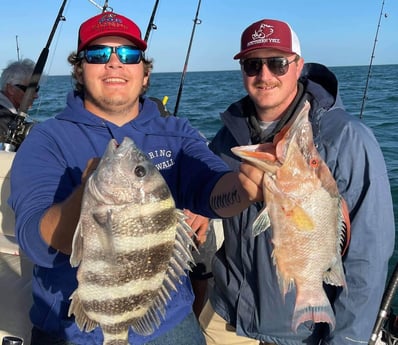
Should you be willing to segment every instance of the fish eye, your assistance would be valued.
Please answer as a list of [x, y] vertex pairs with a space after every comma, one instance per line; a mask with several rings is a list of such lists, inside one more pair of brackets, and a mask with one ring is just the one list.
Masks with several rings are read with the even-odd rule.
[[312, 168], [318, 168], [319, 166], [319, 160], [315, 158], [312, 158], [310, 162], [310, 166], [312, 166]]
[[146, 170], [144, 166], [140, 165], [138, 165], [134, 170], [135, 175], [140, 178], [145, 176], [146, 174]]

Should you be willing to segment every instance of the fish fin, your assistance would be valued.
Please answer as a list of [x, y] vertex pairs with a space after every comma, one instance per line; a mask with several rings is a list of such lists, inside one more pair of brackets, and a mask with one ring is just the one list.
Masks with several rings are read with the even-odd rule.
[[110, 258], [114, 257], [115, 251], [113, 239], [113, 233], [112, 229], [113, 225], [113, 214], [112, 209], [106, 208], [104, 209], [100, 208], [92, 213], [93, 218], [101, 227], [104, 231], [97, 232], [100, 242], [106, 256]]
[[337, 257], [334, 263], [323, 275], [323, 281], [327, 284], [335, 286], [340, 286], [345, 287], [347, 286], [345, 278], [344, 270], [340, 256], [337, 256]]
[[253, 222], [252, 233], [254, 237], [258, 236], [261, 233], [269, 228], [271, 224], [269, 215], [268, 211], [266, 207], [264, 207]]
[[335, 327], [335, 317], [332, 309], [330, 305], [328, 306], [309, 306], [303, 309], [295, 311], [294, 313], [292, 325], [292, 330], [296, 333], [300, 324], [306, 321], [312, 321], [316, 323], [324, 322], [329, 324], [331, 331], [333, 331]]
[[[307, 302], [311, 299], [308, 298], [308, 292], [304, 292], [300, 293], [297, 291], [296, 303], [293, 315], [292, 324], [292, 330], [296, 333], [300, 324], [309, 321], [316, 323], [324, 322], [329, 324], [331, 332], [335, 327], [336, 322], [334, 313], [329, 301], [322, 287], [321, 287], [316, 291], [318, 292], [316, 296], [312, 296], [311, 300], [316, 301], [315, 303]], [[304, 299], [300, 296], [304, 295], [306, 297]]]
[[279, 289], [281, 293], [283, 299], [284, 301], [285, 296], [295, 285], [294, 280], [291, 278], [284, 277], [282, 273], [278, 270], [278, 267], [276, 259], [276, 254], [274, 253], [278, 250], [275, 247], [271, 255], [276, 272]]
[[341, 256], [345, 256], [344, 255], [348, 249], [350, 243], [351, 235], [351, 226], [350, 222], [348, 206], [345, 200], [341, 197], [340, 200], [340, 214], [341, 220], [339, 228], [340, 230], [340, 242]]
[[95, 321], [91, 320], [87, 315], [84, 309], [76, 289], [70, 297], [71, 303], [68, 312], [68, 317], [70, 317], [73, 313], [75, 316], [75, 321], [77, 325], [81, 331], [86, 330], [84, 331], [89, 332], [96, 328], [99, 324]]
[[83, 234], [82, 223], [79, 221], [73, 237], [72, 246], [72, 252], [70, 258], [70, 263], [72, 267], [78, 267], [82, 259], [83, 251]]
[[192, 231], [191, 227], [185, 222], [186, 215], [180, 210], [176, 210], [177, 214], [176, 238], [173, 250], [163, 283], [156, 296], [152, 305], [144, 316], [132, 322], [131, 327], [136, 333], [143, 335], [149, 335], [153, 333], [155, 328], [160, 326], [160, 317], [165, 318], [166, 312], [166, 305], [171, 298], [170, 293], [173, 290], [178, 291], [177, 284], [182, 284], [181, 276], [187, 276], [189, 270], [191, 272], [191, 265], [194, 264], [194, 259], [192, 255], [192, 250], [198, 250], [190, 235]]

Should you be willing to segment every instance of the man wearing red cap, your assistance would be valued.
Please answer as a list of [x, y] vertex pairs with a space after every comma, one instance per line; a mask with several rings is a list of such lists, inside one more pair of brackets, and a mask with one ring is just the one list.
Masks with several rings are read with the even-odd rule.
[[[254, 200], [262, 200], [261, 183], [262, 172], [243, 163], [241, 173], [235, 173], [218, 157], [208, 149], [206, 141], [198, 131], [192, 128], [186, 119], [173, 117], [162, 117], [155, 102], [144, 96], [153, 62], [144, 57], [146, 45], [136, 24], [124, 16], [106, 11], [82, 23], [79, 31], [77, 52], [70, 55], [68, 59], [73, 66], [73, 76], [76, 81], [75, 90], [68, 95], [66, 108], [56, 116], [35, 126], [16, 154], [11, 173], [11, 193], [9, 202], [16, 215], [16, 236], [20, 245], [35, 265], [32, 282], [33, 305], [30, 314], [33, 325], [31, 345], [87, 345], [103, 343], [103, 334], [99, 326], [88, 332], [79, 329], [74, 317], [69, 315], [70, 297], [77, 287], [76, 268], [71, 268], [70, 257], [72, 249], [72, 239], [79, 219], [83, 189], [88, 177], [98, 163], [98, 157], [102, 156], [111, 138], [121, 143], [126, 136], [131, 138], [160, 170], [168, 185], [178, 208], [191, 210], [206, 217], [217, 218], [238, 214]], [[170, 291], [170, 297], [163, 295], [167, 303], [164, 315], [159, 312], [160, 325], [149, 336], [146, 331], [129, 329], [128, 340], [131, 345], [204, 345], [205, 341], [196, 318], [192, 310], [193, 294], [189, 278], [183, 275], [175, 290]], [[80, 315], [79, 320], [90, 327], [93, 323], [83, 307], [77, 311]], [[113, 343], [124, 344], [122, 340]], [[228, 204], [222, 201], [228, 199]]]
[[[393, 210], [389, 182], [383, 155], [373, 134], [363, 123], [346, 112], [339, 96], [337, 80], [333, 73], [323, 65], [313, 63], [304, 64], [297, 35], [287, 23], [278, 20], [264, 19], [254, 23], [245, 29], [241, 37], [241, 50], [233, 59], [239, 59], [243, 81], [247, 96], [229, 106], [221, 116], [223, 125], [210, 144], [210, 148], [234, 169], [238, 169], [240, 161], [231, 151], [231, 147], [271, 142], [289, 120], [302, 110], [304, 102], [309, 101], [311, 106], [310, 115], [315, 146], [333, 174], [341, 195], [347, 203], [351, 224], [351, 241], [343, 259], [347, 285], [345, 291], [340, 287], [324, 285], [333, 310], [329, 309], [331, 317], [335, 316], [335, 326], [332, 330], [327, 323], [307, 321], [300, 324], [296, 331], [292, 330], [292, 317], [294, 313], [296, 291], [293, 285], [285, 296], [281, 293], [273, 255], [272, 228], [253, 237], [252, 226], [263, 204], [252, 204], [239, 215], [223, 220], [225, 243], [215, 255], [212, 266], [215, 287], [200, 316], [200, 322], [205, 333], [207, 345], [250, 345], [265, 344], [292, 345], [340, 345], [367, 344], [373, 328], [384, 289], [389, 259], [393, 253], [395, 231]], [[326, 311], [321, 309], [311, 311], [315, 315]]]

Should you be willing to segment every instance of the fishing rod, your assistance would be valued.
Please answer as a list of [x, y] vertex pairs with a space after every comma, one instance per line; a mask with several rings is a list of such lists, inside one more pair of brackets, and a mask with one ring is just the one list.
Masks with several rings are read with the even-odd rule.
[[196, 14], [193, 25], [193, 27], [191, 35], [187, 53], [183, 70], [182, 74], [179, 88], [175, 107], [173, 116], [176, 116], [178, 111], [179, 102], [181, 97], [182, 90], [185, 77], [187, 71], [187, 67], [191, 48], [192, 43], [195, 31], [196, 25], [201, 24], [201, 20], [199, 19], [198, 18], [201, 1], [202, 0], [199, 0], [198, 3]]
[[377, 318], [370, 338], [368, 345], [375, 345], [378, 338], [380, 332], [386, 319], [388, 318], [392, 301], [398, 287], [398, 264], [396, 264], [395, 268], [384, 293]]
[[[148, 41], [151, 30], [156, 30], [157, 28], [156, 24], [154, 24], [154, 20], [157, 10], [159, 2], [159, 0], [156, 0], [151, 14], [150, 20], [149, 20], [144, 39], [147, 43]], [[162, 100], [158, 105], [163, 112], [161, 113], [165, 115], [165, 116], [170, 114], [168, 110], [167, 109], [166, 105], [168, 101], [168, 96], [164, 96]], [[149, 97], [156, 102], [157, 102], [157, 98], [155, 97]]]
[[32, 126], [32, 124], [26, 122], [27, 113], [36, 93], [36, 89], [39, 83], [49, 52], [49, 48], [58, 25], [61, 20], [65, 22], [65, 18], [62, 13], [63, 13], [67, 0], [64, 0], [60, 8], [50, 34], [46, 45], [43, 49], [36, 63], [30, 79], [29, 84], [25, 92], [14, 123], [10, 124], [6, 140], [8, 150], [15, 151], [17, 146], [25, 137]]
[[18, 35], [16, 35], [16, 44], [17, 56], [17, 60], [20, 61], [20, 57], [19, 52], [20, 48], [19, 50]]
[[104, 5], [102, 6], [97, 3], [93, 0], [87, 0], [96, 7], [101, 10], [102, 13], [109, 11], [112, 12], [113, 10], [113, 8], [109, 6], [108, 5], [108, 0], [105, 0]]
[[108, 8], [108, 0], [105, 0], [104, 4], [102, 8], [102, 12], [106, 12], [106, 11]]
[[156, 30], [157, 28], [158, 27], [154, 24], [154, 20], [158, 5], [159, 1], [160, 0], [156, 0], [154, 5], [150, 19], [147, 27], [144, 39], [147, 43], [151, 30]]
[[94, 1], [92, 0], [87, 0], [99, 9], [102, 10], [103, 10], [103, 7], [99, 5]]
[[[384, 0], [382, 2], [381, 10], [378, 22], [375, 38], [369, 66], [364, 93], [361, 106], [359, 118], [362, 119], [363, 115], [363, 112], [365, 104], [367, 97], [367, 93], [371, 72], [373, 60], [375, 56], [374, 54], [377, 42], [378, 34], [382, 17], [383, 13], [384, 4]], [[385, 14], [385, 17], [387, 17], [387, 14]]]

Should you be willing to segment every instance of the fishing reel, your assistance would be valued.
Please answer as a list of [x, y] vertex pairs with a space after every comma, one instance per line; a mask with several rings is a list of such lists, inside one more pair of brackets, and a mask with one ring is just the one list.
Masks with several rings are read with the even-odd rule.
[[35, 124], [34, 122], [30, 122], [26, 121], [26, 117], [21, 115], [16, 115], [13, 120], [8, 123], [8, 127], [7, 134], [4, 141], [0, 143], [0, 151], [15, 152], [29, 133]]

